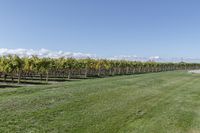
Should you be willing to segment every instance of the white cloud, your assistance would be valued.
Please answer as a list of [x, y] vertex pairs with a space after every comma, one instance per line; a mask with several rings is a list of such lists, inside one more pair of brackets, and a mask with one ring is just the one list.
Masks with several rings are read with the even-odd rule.
[[[101, 57], [92, 54], [88, 54], [77, 52], [78, 53], [71, 52], [57, 51], [53, 51], [45, 49], [36, 50], [30, 49], [14, 49], [0, 48], [0, 56], [13, 55], [17, 55], [21, 57], [30, 57], [34, 55], [42, 58], [43, 57], [57, 58], [61, 57], [70, 58], [70, 57], [77, 58], [90, 58], [101, 59]], [[123, 60], [136, 61], [140, 61], [144, 62], [147, 61], [164, 62], [182, 62], [180, 61], [189, 62], [200, 62], [200, 58], [162, 58], [158, 56], [144, 57], [139, 57], [135, 55], [120, 55], [122, 56], [107, 57], [107, 59], [114, 60]]]
[[34, 55], [35, 56], [41, 57], [45, 57], [56, 58], [63, 57], [70, 58], [68, 57], [79, 58], [95, 58], [96, 56], [91, 54], [79, 53], [68, 52], [58, 51], [53, 51], [45, 49], [36, 50], [30, 49], [14, 49], [0, 48], [0, 56], [13, 55], [17, 55], [21, 57], [30, 57]]
[[136, 61], [140, 61], [144, 62], [148, 61], [163, 62], [173, 62], [175, 63], [183, 61], [183, 62], [194, 63], [200, 63], [200, 58], [180, 58], [176, 57], [172, 58], [162, 58], [159, 56], [143, 57], [139, 57], [135, 55], [123, 55], [119, 56], [115, 56], [108, 59], [117, 60], [123, 60]]
[[153, 60], [156, 59], [160, 59], [160, 57], [158, 56], [152, 56], [149, 58]]
[[117, 60], [123, 60], [136, 61], [140, 61], [144, 62], [149, 61], [157, 61], [161, 58], [159, 56], [145, 57], [139, 57], [135, 55], [123, 55], [119, 56], [115, 56], [108, 59]]

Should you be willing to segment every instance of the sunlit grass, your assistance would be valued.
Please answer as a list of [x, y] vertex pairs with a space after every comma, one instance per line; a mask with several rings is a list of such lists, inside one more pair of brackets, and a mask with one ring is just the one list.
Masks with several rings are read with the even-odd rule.
[[120, 76], [108, 78], [83, 80], [72, 82], [59, 83], [50, 85], [13, 88], [0, 88], [0, 132], [18, 132], [22, 133], [33, 132], [70, 132], [103, 133], [130, 132], [137, 133], [169, 133], [200, 132], [200, 76], [197, 74], [190, 74], [186, 72], [164, 72], [162, 73], [156, 73], [126, 76]]

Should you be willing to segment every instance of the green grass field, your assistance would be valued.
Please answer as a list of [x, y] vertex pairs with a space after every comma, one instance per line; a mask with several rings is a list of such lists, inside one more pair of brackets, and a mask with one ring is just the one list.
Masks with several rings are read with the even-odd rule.
[[67, 133], [65, 132], [74, 133], [141, 133], [196, 133], [200, 132], [200, 75], [196, 74], [190, 74], [186, 72], [165, 72], [161, 73], [156, 73], [126, 76], [120, 76], [108, 78], [96, 79], [92, 79], [70, 82], [60, 83], [51, 85], [11, 88], [0, 87], [0, 132], [39, 133], [39, 132], [43, 133]]

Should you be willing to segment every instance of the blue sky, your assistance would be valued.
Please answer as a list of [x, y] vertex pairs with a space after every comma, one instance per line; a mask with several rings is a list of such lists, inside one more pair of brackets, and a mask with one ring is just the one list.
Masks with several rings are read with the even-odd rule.
[[74, 52], [79, 52], [95, 54], [102, 56], [128, 55], [149, 56], [174, 57], [200, 57], [200, 1], [198, 0], [0, 0], [0, 48], [12, 48], [39, 49], [43, 48], [53, 50], [60, 50]]

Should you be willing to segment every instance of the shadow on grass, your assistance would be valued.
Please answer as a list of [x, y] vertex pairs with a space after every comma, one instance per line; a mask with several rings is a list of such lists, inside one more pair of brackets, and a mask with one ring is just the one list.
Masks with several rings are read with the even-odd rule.
[[[18, 82], [17, 81], [7, 80], [6, 81], [0, 80], [0, 83], [4, 84], [5, 83], [5, 84], [9, 84], [8, 87], [10, 84], [13, 84], [13, 87], [15, 85], [17, 86], [17, 85], [23, 85], [23, 84], [26, 85], [27, 84], [27, 85], [43, 85], [48, 83], [40, 82], [39, 80], [37, 83], [36, 81], [29, 81], [27, 80], [27, 81], [24, 81], [23, 80], [20, 82], [20, 84], [18, 84]], [[11, 86], [12, 86], [12, 85]]]
[[[8, 78], [5, 82], [3, 78], [0, 78], [0, 88], [6, 88], [10, 87], [11, 88], [23, 86], [34, 85], [48, 85], [56, 83], [65, 82], [76, 82], [81, 80], [94, 79], [109, 78], [111, 77], [126, 76], [119, 74], [116, 75], [107, 75], [109, 76], [101, 75], [102, 76], [94, 75], [88, 75], [87, 78], [86, 78], [82, 76], [72, 76], [71, 79], [67, 79], [67, 77], [55, 77], [57, 78], [50, 77], [48, 83], [46, 83], [46, 79], [43, 78], [42, 81], [39, 77], [29, 78], [31, 77], [26, 78], [22, 78], [20, 84], [17, 83], [17, 78], [14, 78], [14, 81], [11, 80], [11, 78]], [[143, 74], [145, 73], [135, 73], [134, 75], [138, 75]], [[127, 74], [126, 77], [128, 75], [132, 75], [134, 74]], [[4, 85], [4, 84], [8, 84], [9, 85]]]
[[10, 85], [0, 85], [0, 89], [3, 88], [1, 89], [8, 88], [18, 88], [22, 86]]
[[18, 84], [18, 82], [16, 80], [12, 81], [13, 80], [9, 80], [3, 81], [5, 80], [0, 80], [0, 88], [6, 88], [10, 87], [11, 88], [23, 86], [36, 85], [49, 85], [62, 82], [76, 82], [81, 80], [79, 79], [68, 79], [70, 80], [59, 81], [61, 80], [56, 81], [58, 80], [49, 80], [47, 84], [46, 80], [41, 80], [43, 81], [39, 80], [21, 80], [20, 84]]

